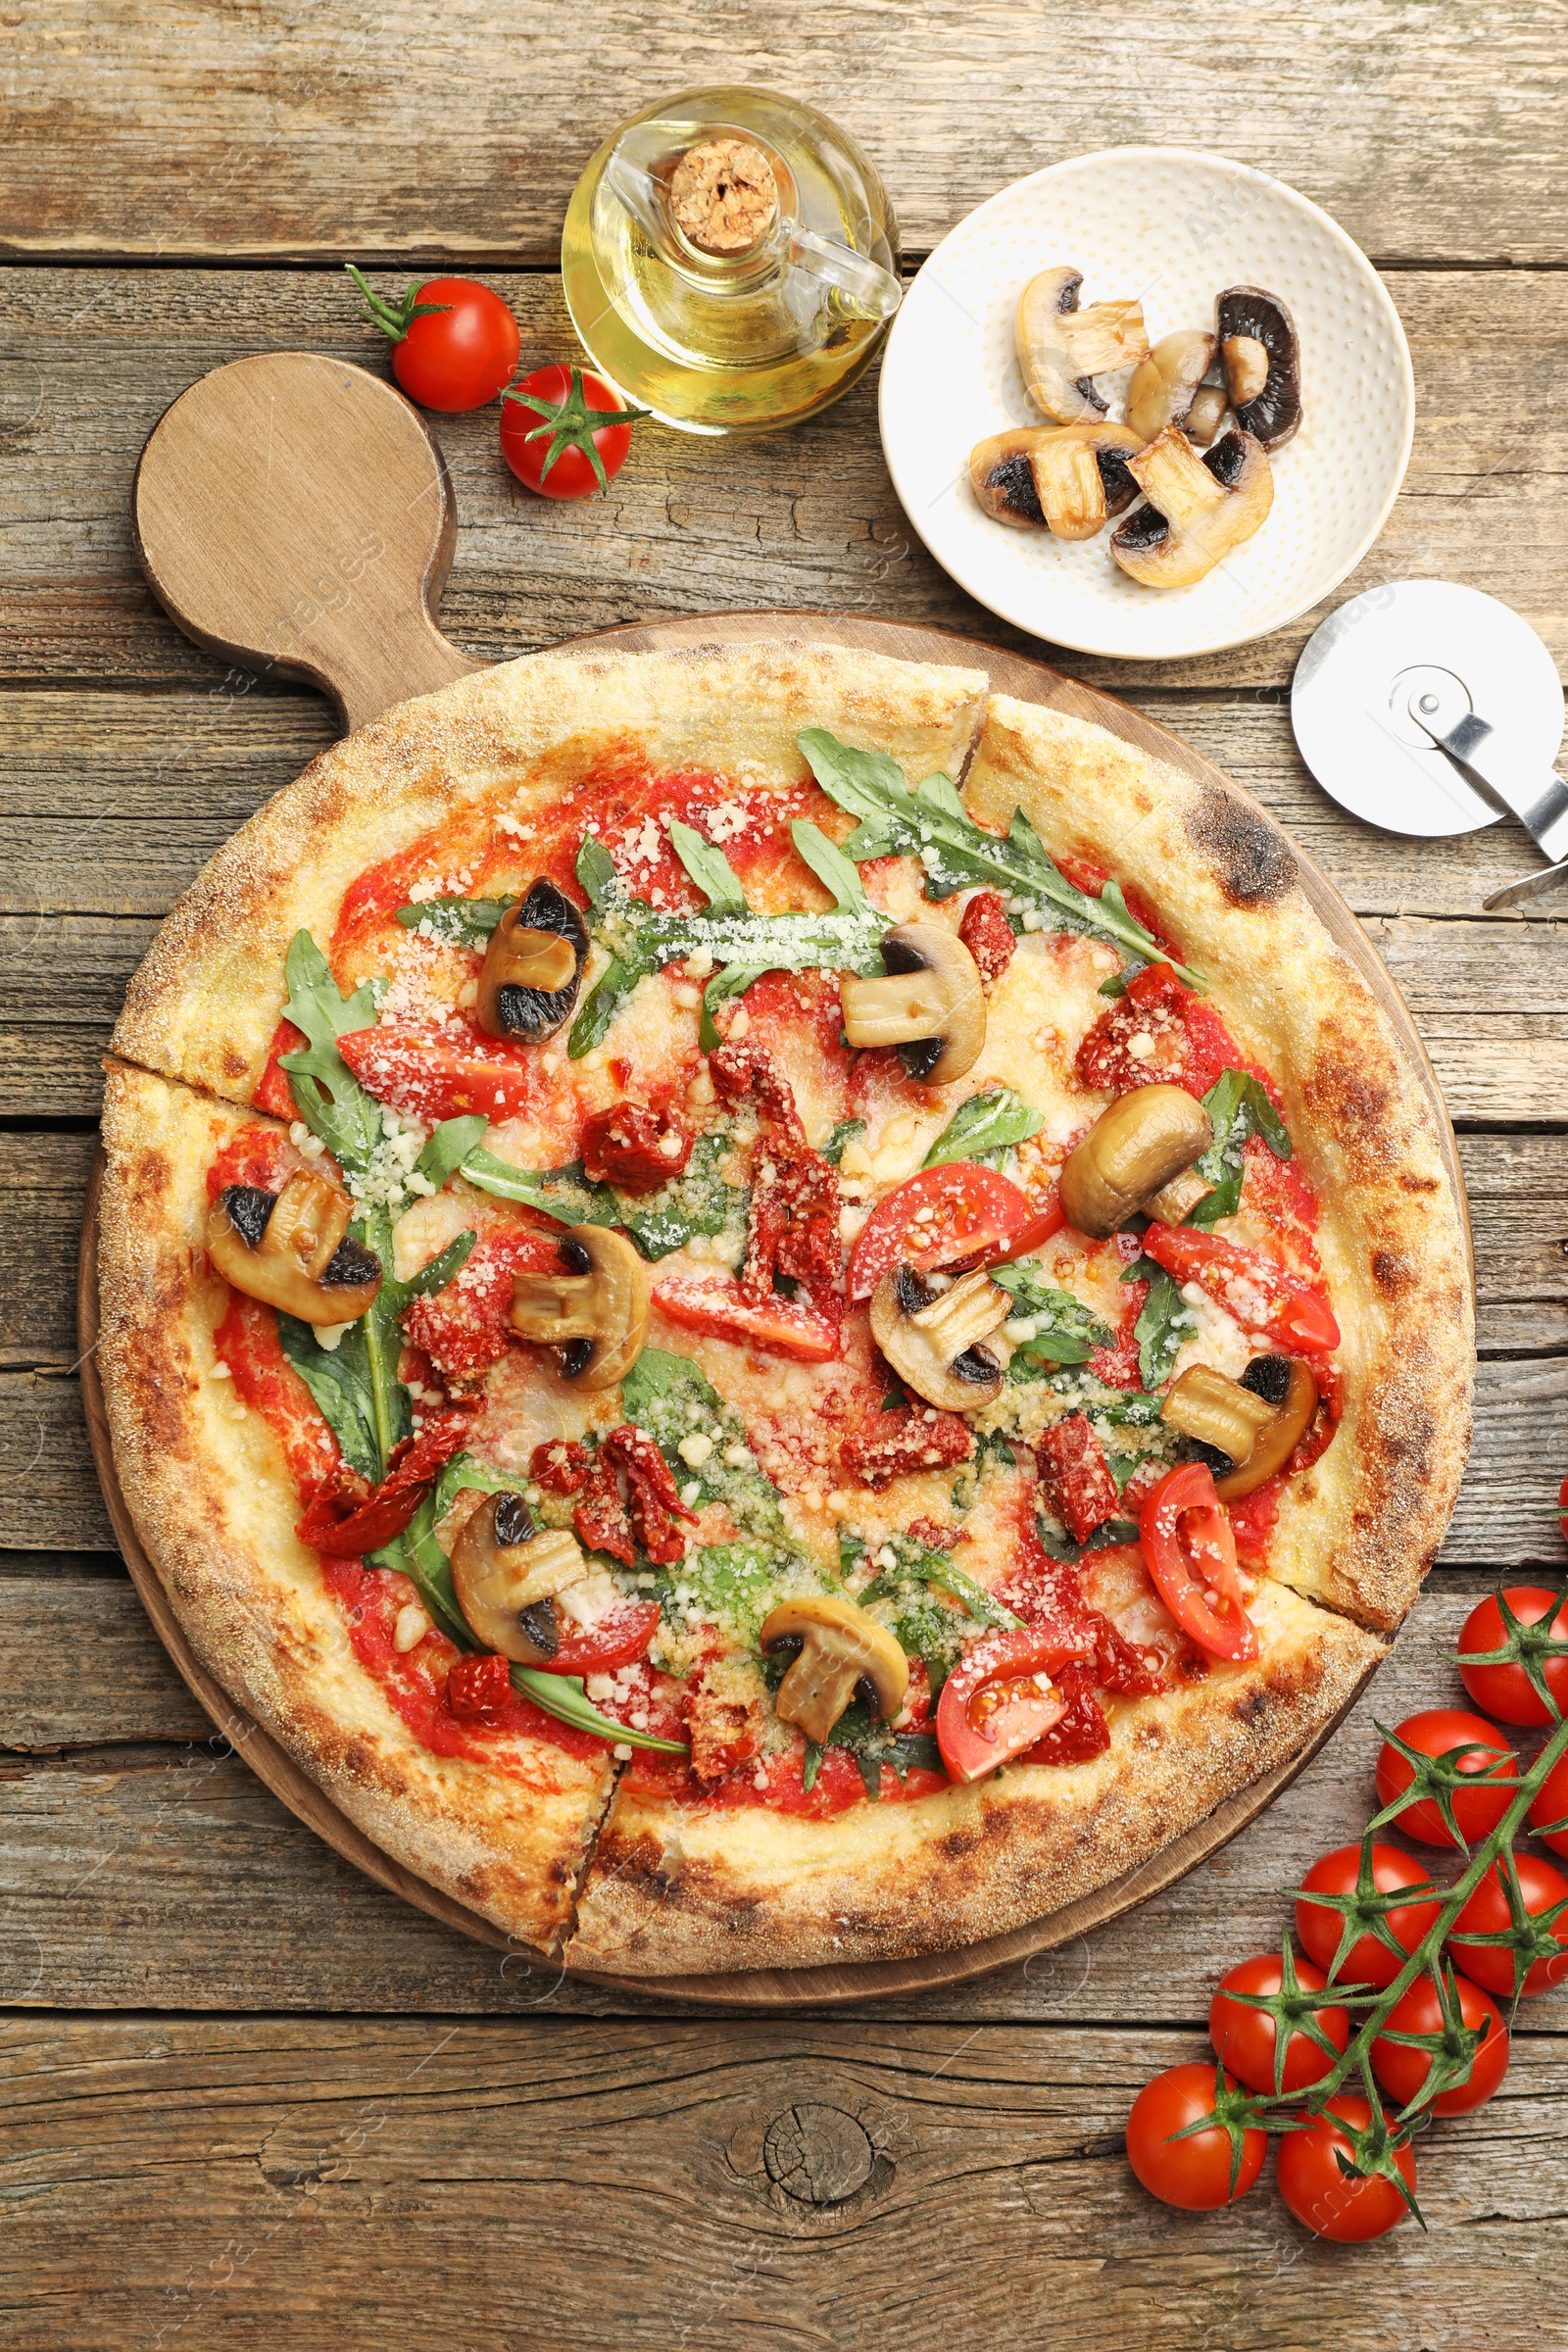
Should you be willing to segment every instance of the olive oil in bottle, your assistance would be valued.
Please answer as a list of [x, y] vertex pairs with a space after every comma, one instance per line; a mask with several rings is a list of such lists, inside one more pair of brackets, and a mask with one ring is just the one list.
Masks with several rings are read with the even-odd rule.
[[716, 434], [771, 431], [809, 416], [846, 391], [869, 363], [901, 299], [898, 229], [877, 174], [853, 140], [811, 108], [767, 91], [722, 86], [657, 103], [623, 124], [595, 156], [573, 192], [563, 237], [563, 281], [574, 327], [594, 366], [632, 402], [681, 429]]

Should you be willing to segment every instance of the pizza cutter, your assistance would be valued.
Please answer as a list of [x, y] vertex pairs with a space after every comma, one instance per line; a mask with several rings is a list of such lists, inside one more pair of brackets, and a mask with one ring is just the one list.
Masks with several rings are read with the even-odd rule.
[[1563, 693], [1552, 657], [1530, 625], [1498, 600], [1467, 587], [1442, 581], [1405, 581], [1366, 592], [1333, 613], [1311, 637], [1298, 662], [1292, 689], [1292, 718], [1298, 745], [1314, 777], [1341, 806], [1383, 830], [1429, 838], [1463, 834], [1514, 814], [1551, 861], [1544, 869], [1487, 899], [1487, 909], [1518, 906], [1568, 876], [1568, 781], [1553, 768], [1564, 726]]

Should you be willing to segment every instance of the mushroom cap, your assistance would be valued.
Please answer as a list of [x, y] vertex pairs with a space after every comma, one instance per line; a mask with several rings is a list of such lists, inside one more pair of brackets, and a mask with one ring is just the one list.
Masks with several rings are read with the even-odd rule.
[[986, 1029], [986, 1006], [983, 985], [973, 957], [955, 932], [940, 924], [915, 921], [890, 929], [881, 943], [882, 959], [890, 976], [901, 977], [920, 971], [928, 972], [937, 988], [942, 1027], [934, 1035], [898, 1045], [899, 1055], [908, 1076], [926, 1084], [944, 1084], [966, 1073], [983, 1052]]
[[[517, 1663], [535, 1666], [556, 1653], [553, 1597], [586, 1576], [588, 1563], [576, 1539], [564, 1530], [536, 1531], [519, 1494], [504, 1492], [487, 1495], [464, 1526], [450, 1555], [453, 1588], [465, 1618], [482, 1644]], [[526, 1532], [508, 1542], [509, 1521]]]
[[[938, 1339], [914, 1321], [912, 1315], [937, 1296], [911, 1268], [901, 1266], [884, 1275], [871, 1296], [870, 1314], [871, 1333], [887, 1361], [909, 1388], [929, 1404], [957, 1413], [971, 1412], [996, 1398], [1004, 1381], [1002, 1367], [991, 1354], [973, 1344], [953, 1354], [945, 1352]], [[1012, 1310], [1006, 1295], [999, 1291], [1001, 1310], [993, 1314], [990, 1328], [997, 1328]]]
[[[480, 1027], [492, 1037], [539, 1042], [558, 1031], [571, 1014], [580, 991], [591, 950], [581, 914], [555, 883], [540, 877], [503, 916], [490, 938], [479, 979], [475, 1011]], [[573, 959], [561, 978], [562, 957], [550, 950], [551, 941], [562, 941]]]
[[1146, 503], [1129, 514], [1110, 537], [1110, 553], [1122, 569], [1145, 586], [1167, 588], [1189, 585], [1200, 579], [1260, 527], [1272, 505], [1272, 474], [1262, 447], [1245, 431], [1232, 430], [1200, 456], [1179, 427], [1169, 426], [1127, 464], [1146, 493]]
[[858, 1688], [865, 1688], [872, 1712], [885, 1721], [900, 1711], [908, 1688], [908, 1661], [894, 1633], [854, 1602], [838, 1595], [808, 1594], [781, 1602], [762, 1623], [758, 1638], [764, 1654], [789, 1641], [800, 1641], [801, 1648], [774, 1699], [778, 1713], [819, 1740], [824, 1740]]
[[208, 1213], [205, 1238], [208, 1253], [219, 1273], [237, 1290], [312, 1325], [330, 1326], [360, 1319], [380, 1290], [384, 1271], [375, 1252], [346, 1234], [354, 1207], [347, 1194], [325, 1177], [304, 1167], [294, 1171], [276, 1196], [252, 1186], [225, 1187]]
[[1107, 1238], [1178, 1174], [1192, 1165], [1213, 1143], [1212, 1121], [1200, 1102], [1181, 1087], [1159, 1084], [1135, 1089], [1107, 1107], [1074, 1149], [1062, 1168], [1058, 1195], [1066, 1221], [1075, 1230], [1094, 1238]]
[[1046, 527], [1046, 516], [1036, 487], [1030, 453], [1037, 434], [1048, 427], [1014, 427], [979, 442], [970, 453], [970, 479], [974, 496], [984, 512], [993, 518], [1016, 528], [1037, 529]]
[[1214, 362], [1217, 337], [1203, 329], [1180, 329], [1160, 339], [1135, 369], [1129, 383], [1126, 401], [1127, 423], [1142, 444], [1151, 440], [1168, 425], [1185, 425], [1201, 380]]
[[631, 1368], [646, 1342], [651, 1306], [651, 1284], [647, 1267], [628, 1238], [612, 1228], [584, 1223], [557, 1243], [564, 1276], [529, 1271], [515, 1273], [509, 1327], [524, 1340], [564, 1350], [563, 1375], [583, 1390], [596, 1391], [615, 1386]]
[[[1301, 414], [1298, 339], [1289, 308], [1276, 296], [1256, 286], [1241, 285], [1226, 289], [1217, 297], [1216, 314], [1221, 348], [1245, 341], [1261, 345], [1269, 363], [1262, 390], [1247, 398], [1233, 379], [1229, 384], [1239, 425], [1269, 453], [1285, 445], [1299, 428]], [[1228, 380], [1232, 376], [1231, 354], [1226, 351]]]

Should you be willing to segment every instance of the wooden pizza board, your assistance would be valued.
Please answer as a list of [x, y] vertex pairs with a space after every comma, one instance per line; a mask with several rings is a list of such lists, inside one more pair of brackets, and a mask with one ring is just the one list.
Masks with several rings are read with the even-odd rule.
[[[223, 659], [307, 679], [330, 695], [349, 725], [366, 724], [387, 707], [486, 666], [449, 645], [435, 622], [456, 533], [452, 491], [440, 452], [416, 411], [386, 383], [353, 367], [299, 353], [237, 361], [195, 383], [166, 414], [145, 448], [134, 487], [137, 547], [154, 591], [185, 633]], [[1182, 1879], [1264, 1811], [1323, 1746], [1371, 1676], [1298, 1755], [1226, 1801], [1144, 1864], [1091, 1894], [1001, 1936], [906, 1960], [659, 1979], [572, 1970], [604, 1987], [696, 2004], [760, 2009], [830, 2006], [950, 1985], [1066, 1945]], [[94, 1352], [98, 1337], [97, 1242], [101, 1152], [89, 1189], [78, 1270], [78, 1328], [88, 1433], [111, 1522], [141, 1599], [182, 1678], [222, 1734], [296, 1817], [361, 1871], [444, 1924], [489, 1944], [523, 1951], [498, 1928], [396, 1863], [361, 1832], [200, 1664], [182, 1632], [118, 1483]], [[809, 639], [909, 661], [985, 668], [994, 689], [1087, 719], [1223, 793], [1278, 833], [1270, 814], [1183, 740], [1119, 701], [1035, 661], [934, 627], [806, 610], [710, 613], [603, 630], [551, 649], [649, 651]], [[1332, 937], [1377, 997], [1439, 1120], [1443, 1155], [1470, 1242], [1457, 1150], [1432, 1066], [1403, 1001], [1353, 914], [1320, 870], [1292, 843], [1303, 889]]]

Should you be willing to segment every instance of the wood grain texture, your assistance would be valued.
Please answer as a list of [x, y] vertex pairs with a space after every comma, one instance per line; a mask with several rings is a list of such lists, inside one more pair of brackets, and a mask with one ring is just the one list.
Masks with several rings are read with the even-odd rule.
[[[491, 661], [617, 622], [721, 608], [834, 608], [974, 630], [1029, 652], [1034, 642], [988, 620], [928, 558], [892, 491], [877, 441], [874, 375], [820, 417], [785, 434], [733, 444], [646, 425], [608, 498], [562, 506], [525, 491], [500, 459], [495, 410], [433, 420], [456, 489], [460, 535], [442, 626], [468, 653]], [[136, 570], [128, 526], [130, 482], [141, 444], [169, 404], [196, 377], [229, 360], [281, 347], [380, 367], [374, 331], [356, 324], [357, 297], [338, 272], [17, 269], [0, 274], [20, 408], [6, 440], [12, 518], [0, 546], [0, 680], [193, 685], [212, 709], [220, 677], [157, 611]], [[1568, 469], [1568, 411], [1521, 396], [1521, 352], [1544, 383], [1568, 346], [1568, 275], [1552, 270], [1465, 273], [1435, 269], [1390, 279], [1410, 338], [1422, 426], [1404, 488], [1381, 542], [1329, 602], [1261, 644], [1185, 663], [1132, 665], [1062, 654], [1061, 666], [1116, 687], [1233, 685], [1282, 690], [1307, 635], [1333, 604], [1383, 581], [1414, 575], [1452, 578], [1503, 597], [1568, 657], [1552, 481]], [[517, 312], [530, 361], [576, 354], [554, 275], [496, 278]], [[98, 364], [83, 370], [77, 355], [89, 335]]]
[[1394, 0], [1332, 13], [1290, 0], [1266, 14], [1178, 17], [1149, 1], [1038, 9], [1025, 0], [995, 0], [981, 12], [950, 0], [883, 9], [872, 0], [804, 0], [782, 12], [735, 4], [652, 21], [639, 0], [600, 0], [586, 19], [510, 18], [415, 0], [377, 8], [292, 0], [260, 16], [224, 9], [191, 13], [167, 0], [54, 0], [8, 35], [8, 201], [4, 249], [18, 255], [320, 255], [494, 264], [554, 261], [565, 201], [582, 165], [619, 119], [662, 95], [709, 82], [758, 81], [811, 99], [859, 138], [885, 174], [909, 249], [921, 252], [998, 185], [1066, 155], [1129, 142], [1216, 147], [1300, 186], [1375, 255], [1560, 258], [1564, 185], [1555, 122], [1568, 82], [1552, 13], [1502, 0], [1478, 13], [1458, 0], [1431, 0], [1414, 15]]
[[[90, 1731], [98, 1670], [88, 1659], [77, 1701], [50, 1682], [55, 1724], [73, 1719], [87, 1738], [63, 1755], [0, 1758], [0, 1861], [14, 1897], [0, 1948], [0, 1996], [67, 2007], [291, 2008], [669, 2014], [668, 2004], [626, 1986], [611, 1989], [444, 1930], [345, 1864], [278, 1804], [242, 1762], [204, 1742], [174, 1743], [190, 1717], [184, 1691], [167, 1669], [168, 1712], [126, 1743], [105, 1746]], [[1114, 1925], [969, 1984], [877, 1999], [865, 2015], [1149, 2021], [1202, 2017], [1215, 1971], [1216, 1934], [1233, 1956], [1276, 1943], [1285, 1913], [1279, 1889], [1297, 1884], [1318, 1851], [1358, 1837], [1374, 1804], [1375, 1724], [1461, 1693], [1450, 1659], [1464, 1615], [1491, 1579], [1440, 1571], [1422, 1596], [1377, 1680], [1335, 1740], [1264, 1816], [1181, 1883], [1142, 1905], [1133, 1928]], [[123, 1584], [75, 1599], [63, 1588], [49, 1622], [58, 1631], [113, 1622], [103, 1592], [118, 1591], [124, 1639], [134, 1598]], [[0, 1580], [0, 1627], [24, 1666], [38, 1660], [42, 1636], [28, 1632], [30, 1604]], [[1568, 2026], [1568, 1988], [1531, 2006], [1532, 2017]]]
[[[1553, 2197], [1567, 2148], [1568, 2039], [1533, 2031], [1493, 2106], [1422, 2141], [1420, 2185], [1430, 2224], [1358, 2262], [1298, 2232], [1268, 2186], [1226, 2215], [1186, 2215], [1153, 2206], [1133, 2183], [1119, 2147], [1127, 2106], [1150, 2069], [1201, 2053], [1193, 2032], [671, 2024], [655, 2039], [633, 2023], [427, 2018], [394, 2022], [16, 2019], [5, 2027], [4, 2061], [19, 2107], [13, 2165], [21, 2201], [0, 2261], [9, 2309], [55, 2352], [116, 2352], [176, 2344], [334, 2352], [347, 2340], [386, 2352], [419, 2352], [441, 2317], [441, 2342], [572, 2352], [730, 2352], [738, 2342], [873, 2352], [893, 2336], [919, 2352], [964, 2340], [1048, 2342], [1070, 2305], [1072, 2343], [1099, 2352], [1142, 2340], [1156, 2315], [1160, 2343], [1334, 2347], [1345, 2352], [1465, 2341], [1497, 2352], [1539, 2352], [1544, 2340], [1521, 2288], [1547, 2283], [1565, 2232]], [[1468, 2332], [1449, 2337], [1443, 2315], [1462, 2306]]]

